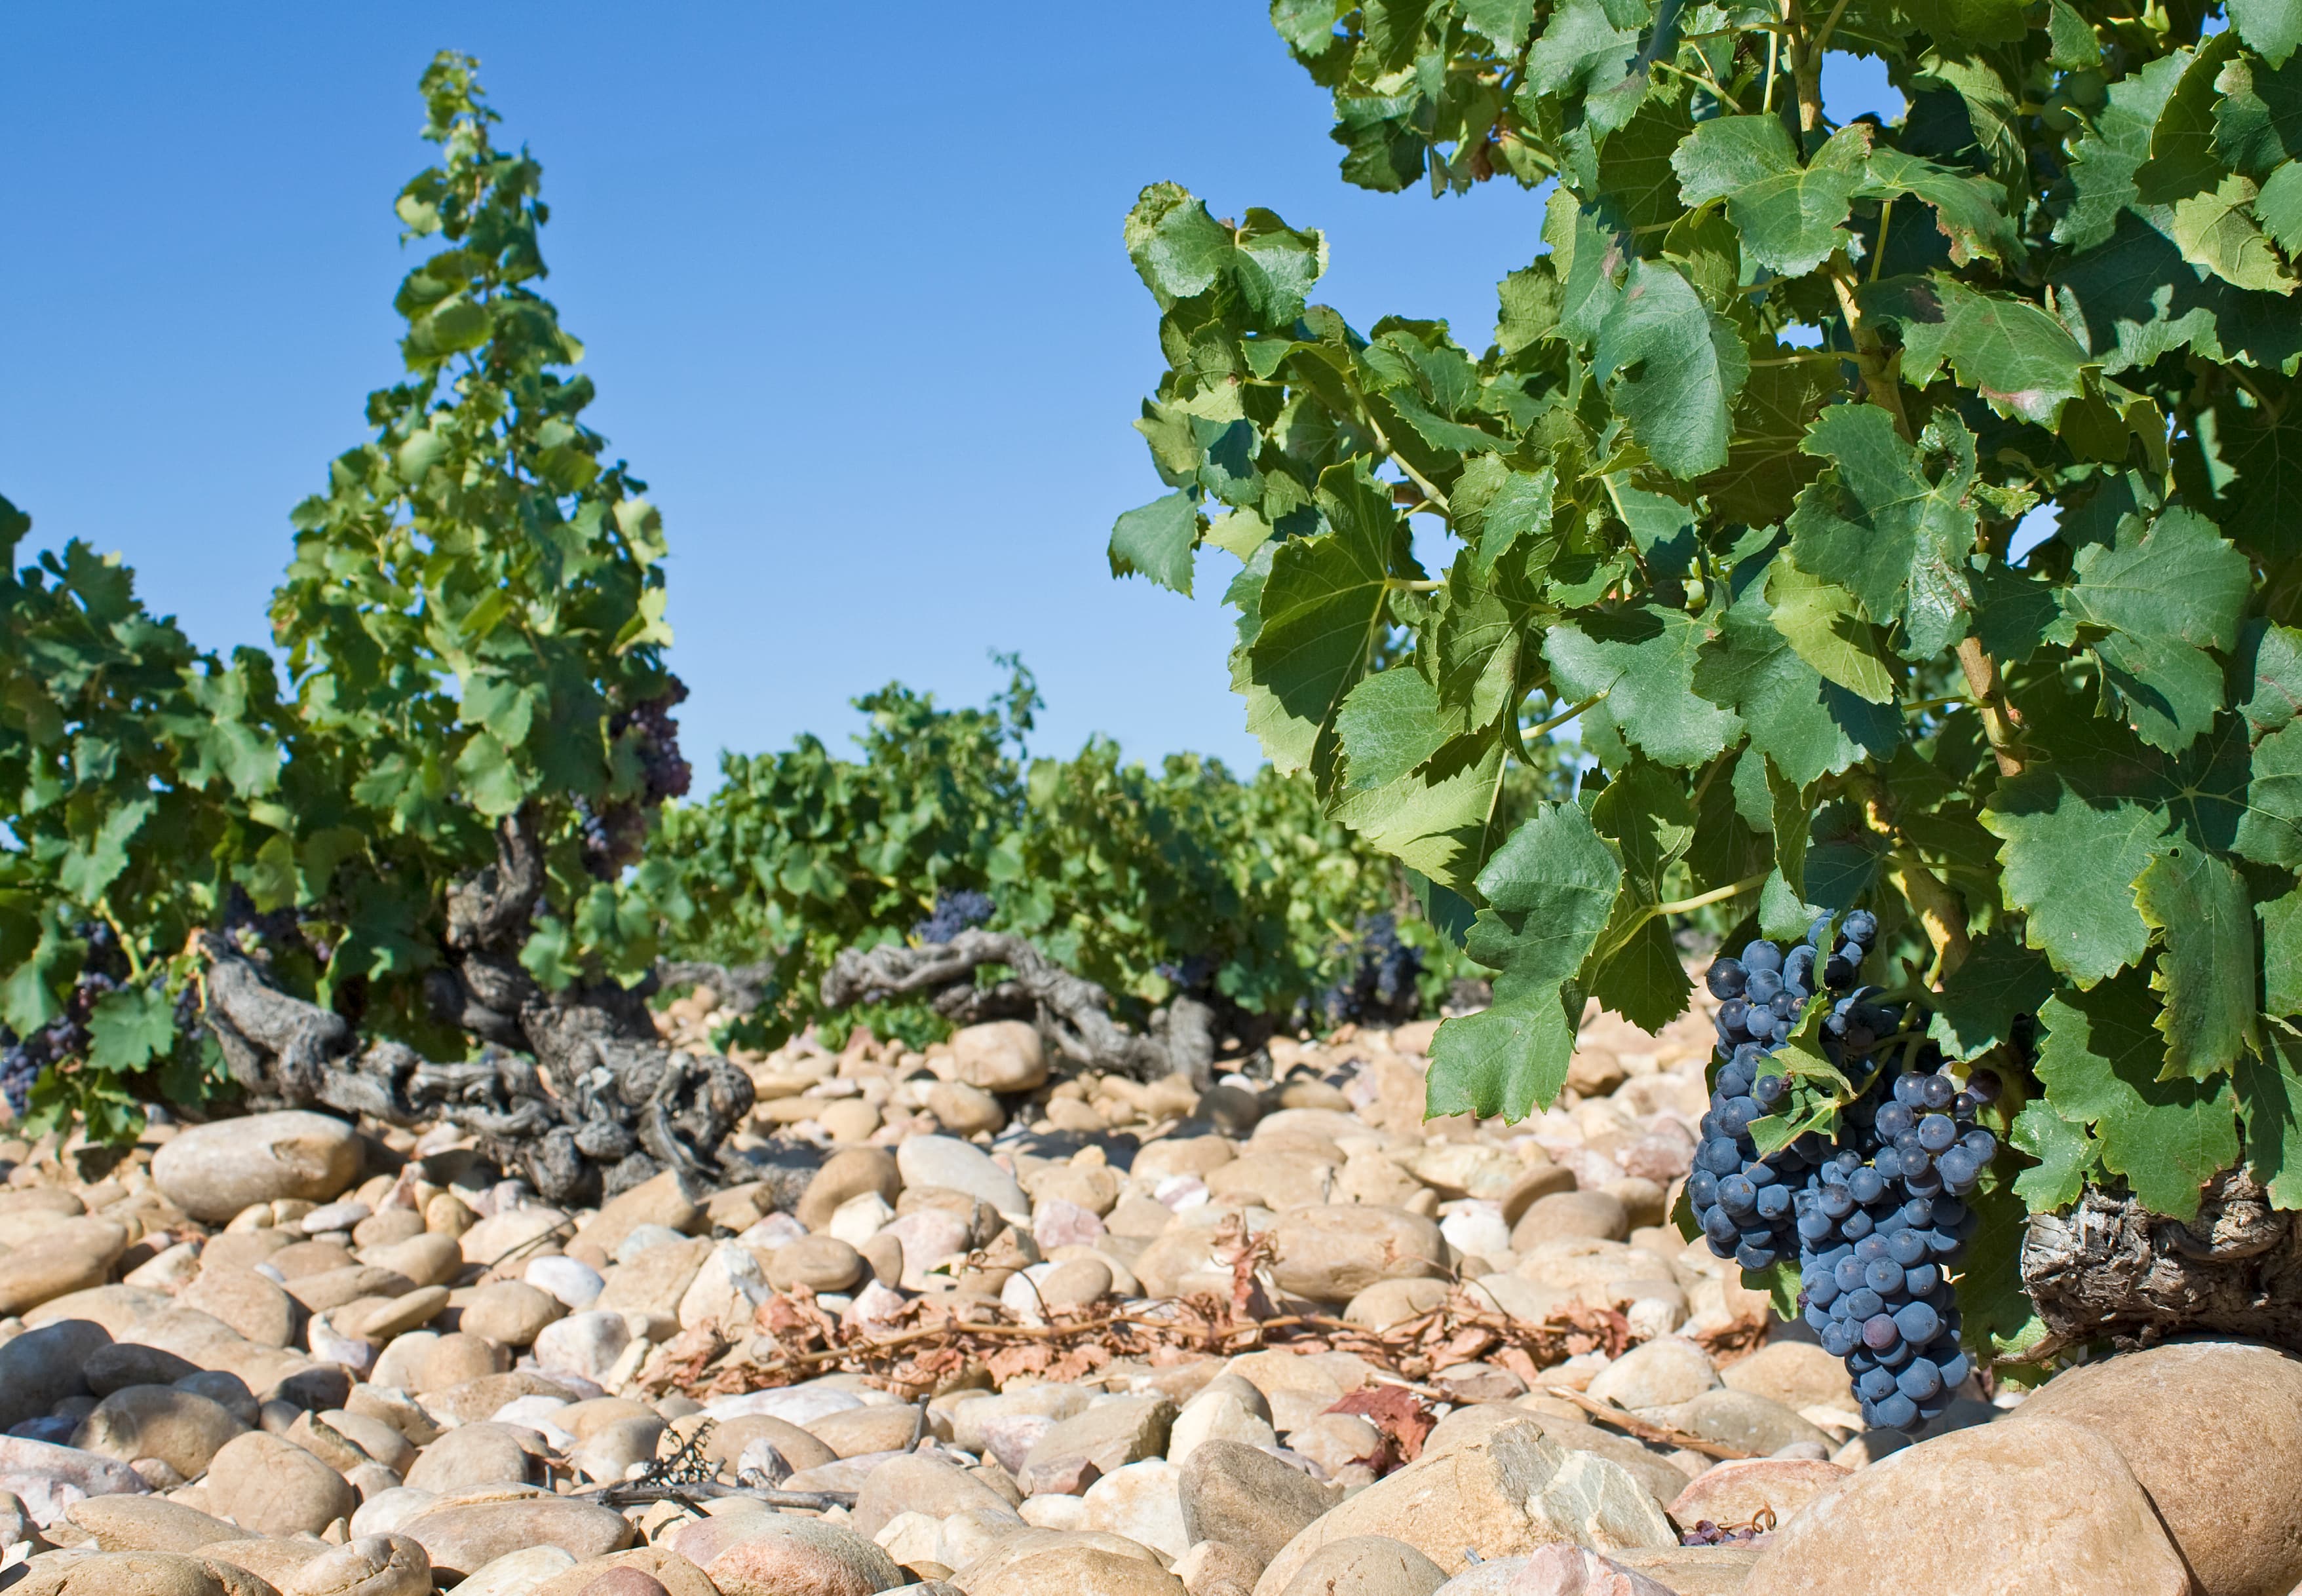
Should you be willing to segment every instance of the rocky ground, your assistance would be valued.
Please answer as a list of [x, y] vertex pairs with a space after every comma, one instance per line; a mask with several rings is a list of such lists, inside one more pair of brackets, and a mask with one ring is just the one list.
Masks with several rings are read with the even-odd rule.
[[[1053, 1080], [1027, 1027], [979, 1026], [922, 1055], [860, 1036], [838, 1055], [805, 1042], [746, 1063], [760, 1101], [740, 1142], [762, 1178], [707, 1192], [663, 1176], [590, 1211], [559, 1212], [483, 1163], [452, 1125], [419, 1137], [297, 1113], [153, 1130], [130, 1154], [0, 1139], [0, 1586], [29, 1596], [842, 1596], [895, 1590], [980, 1596], [1632, 1596], [1886, 1591], [2281, 1596], [2302, 1579], [2302, 1365], [2261, 1347], [2189, 1343], [2079, 1367], [2022, 1402], [1972, 1386], [1926, 1436], [1861, 1431], [1839, 1365], [1664, 1219], [1694, 1146], [1710, 1026], [1700, 1012], [1658, 1037], [1594, 1019], [1559, 1106], [1525, 1125], [1421, 1120], [1428, 1023], [1272, 1048], [1275, 1081]], [[709, 1029], [708, 994], [666, 1016], [676, 1037]]]

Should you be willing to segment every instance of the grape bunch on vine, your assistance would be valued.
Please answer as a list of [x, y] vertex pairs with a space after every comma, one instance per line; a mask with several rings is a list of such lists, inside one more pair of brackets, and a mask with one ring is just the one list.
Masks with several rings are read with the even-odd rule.
[[[1260, 208], [1224, 216], [1172, 183], [1147, 189], [1125, 223], [1126, 248], [1156, 302], [1166, 371], [1137, 422], [1168, 492], [1117, 519], [1111, 567], [1188, 592], [1220, 550], [1239, 621], [1231, 677], [1268, 757], [1315, 782], [1331, 814], [1416, 871], [1430, 911], [1492, 976], [1493, 1004], [1438, 1032], [1429, 1109], [1518, 1119], [1557, 1098], [1588, 1002], [1659, 1028], [1691, 1000], [1682, 933], [1795, 945], [1818, 920], [1868, 927], [1863, 1028], [1894, 1016], [1895, 1067], [1862, 1067], [1823, 1042], [1826, 1004], [1757, 1021], [1764, 1069], [1726, 1050], [1727, 1084], [1783, 1094], [1735, 1130], [1757, 1163], [1799, 1145], [1819, 1155], [1766, 1222], [1840, 1214], [1831, 1147], [1891, 1163], [1905, 1130], [1945, 1142], [1937, 1173], [1977, 1166], [1950, 1229], [1967, 1340], [1995, 1357], [2037, 1357], [2086, 1335], [2024, 1292], [2028, 1220], [2088, 1199], [2188, 1222], [2235, 1192], [2276, 1213], [2302, 1205], [2302, 10], [2282, 0], [1275, 0], [1277, 33], [1332, 101], [1344, 180], [1379, 191], [1517, 184], [1544, 248], [1500, 282], [1491, 337], [1404, 314], [1358, 329], [1315, 299], [1327, 240]], [[1571, 722], [1591, 762], [1575, 798], [1509, 816], [1496, 795]], [[1861, 58], [1892, 87], [1886, 114], [1836, 115], [1823, 88], [1832, 58]], [[1732, 1212], [1743, 1263], [1798, 1312], [1799, 1247], [1752, 1243]]]

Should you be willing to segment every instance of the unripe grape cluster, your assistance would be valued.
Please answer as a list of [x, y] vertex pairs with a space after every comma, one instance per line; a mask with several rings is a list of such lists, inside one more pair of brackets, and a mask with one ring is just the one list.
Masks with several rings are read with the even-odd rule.
[[[1861, 910], [1847, 915], [1834, 943], [1828, 919], [1817, 920], [1805, 942], [1786, 949], [1762, 939], [1713, 962], [1705, 979], [1718, 1008], [1718, 1066], [1686, 1197], [1714, 1254], [1758, 1271], [1795, 1254], [1802, 1271], [1802, 1316], [1831, 1354], [1844, 1360], [1866, 1423], [1903, 1430], [1942, 1412], [1968, 1371], [1949, 1272], [1976, 1226], [1965, 1198], [1998, 1150], [1994, 1134], [1976, 1123], [1976, 1110], [1995, 1095], [1995, 1078], [1979, 1071], [1963, 1087], [1942, 1068], [1938, 1049], [1903, 1029], [1903, 1014], [1858, 983], [1877, 937], [1876, 917]], [[1819, 1028], [1822, 1052], [1859, 1094], [1841, 1110], [1834, 1138], [1811, 1130], [1762, 1155], [1750, 1128], [1786, 1105], [1792, 1079], [1764, 1066], [1819, 998], [1832, 1004]]]

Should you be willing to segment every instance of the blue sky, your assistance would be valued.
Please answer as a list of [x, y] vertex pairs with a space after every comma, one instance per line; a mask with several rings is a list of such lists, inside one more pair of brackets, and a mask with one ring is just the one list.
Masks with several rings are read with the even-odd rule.
[[[996, 686], [988, 650], [1021, 650], [1050, 701], [1036, 747], [1065, 753], [1098, 731], [1144, 758], [1195, 747], [1248, 766], [1257, 757], [1227, 682], [1226, 555], [1209, 552], [1196, 601], [1107, 575], [1103, 545], [1113, 516], [1163, 491], [1130, 421], [1159, 373], [1155, 311], [1121, 248], [1121, 220], [1142, 184], [1177, 180], [1224, 215], [1259, 204], [1330, 233], [1332, 269], [1319, 296], [1362, 327], [1384, 313], [1446, 316], [1474, 349], [1491, 329], [1494, 281], [1538, 251], [1539, 203], [1498, 182], [1463, 200], [1362, 194], [1336, 178], [1325, 97], [1288, 58], [1254, 0], [1183, 0], [1153, 10], [1009, 3], [994, 7], [702, 8], [401, 4], [391, 8], [14, 4], [0, 16], [0, 139], [10, 152], [12, 239], [0, 256], [0, 491], [35, 517], [35, 547], [79, 537], [133, 564], [143, 596], [211, 648], [268, 641], [264, 606], [289, 549], [288, 511], [362, 433], [362, 397], [398, 374], [391, 294], [407, 265], [391, 197], [425, 158], [415, 81], [437, 47], [477, 54], [509, 142], [526, 142], [545, 165], [549, 285], [601, 391], [590, 418], [652, 489], [670, 535], [674, 663], [693, 691], [682, 718], [691, 757], [781, 747], [802, 729], [844, 739], [850, 698], [893, 677], [970, 702]], [[1877, 94], [1859, 63], [1833, 70], [1840, 114]]]

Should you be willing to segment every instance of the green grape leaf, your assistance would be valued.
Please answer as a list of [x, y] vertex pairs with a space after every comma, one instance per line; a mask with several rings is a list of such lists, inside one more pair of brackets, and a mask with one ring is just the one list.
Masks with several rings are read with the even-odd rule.
[[2008, 906], [2025, 912], [2025, 940], [2082, 989], [2092, 987], [2142, 958], [2150, 931], [2135, 906], [2133, 883], [2155, 858], [2170, 821], [2165, 811], [2130, 800], [2091, 802], [2053, 772], [2033, 770], [2000, 781], [1979, 818], [1984, 827], [2000, 838], [2001, 884]]
[[2082, 626], [2102, 630], [2093, 645], [2138, 734], [2153, 745], [2178, 753], [2208, 728], [2224, 701], [2224, 669], [2205, 650], [2231, 651], [2251, 582], [2250, 564], [2205, 517], [2189, 509], [2170, 508], [2147, 526], [2138, 518], [2124, 522], [2113, 544], [2093, 543], [2079, 550], [2072, 564], [2077, 580], [2061, 593], [2063, 612]]
[[2153, 127], [2149, 159], [2134, 174], [2138, 198], [2147, 206], [2172, 205], [2193, 195], [2214, 189], [2225, 173], [2214, 147], [2214, 107], [2222, 97], [2216, 84], [2221, 72], [2239, 50], [2239, 39], [2227, 30], [2206, 38], [2189, 58]]
[[1984, 259], [2003, 263], [2021, 256], [2024, 251], [2013, 222], [2004, 212], [2002, 189], [1989, 180], [1952, 171], [1920, 156], [1884, 147], [1869, 153], [1855, 197], [1889, 199], [1909, 194], [1934, 209], [1937, 229], [1948, 241], [1953, 264], [1962, 267]]
[[2023, 39], [2029, 30], [2029, 6], [2021, 0], [1898, 0], [1897, 8], [1943, 48], [1963, 55], [1970, 46], [2015, 43]]
[[1827, 679], [1802, 658], [1779, 627], [1764, 584], [1752, 582], [1721, 616], [1703, 617], [1712, 634], [1701, 651], [1691, 684], [1698, 694], [1737, 713], [1755, 747], [1802, 788], [1868, 758], [1887, 759], [1901, 738], [1901, 716]]
[[2256, 736], [2280, 730], [2302, 714], [2302, 632], [2256, 617], [2243, 624], [2233, 659], [2234, 680], [2240, 685], [2243, 698], [2237, 707]]
[[1322, 233], [1294, 231], [1267, 209], [1248, 209], [1242, 223], [1228, 227], [1211, 217], [1204, 203], [1173, 183], [1156, 183], [1145, 189], [1126, 220], [1125, 240], [1130, 258], [1164, 310], [1221, 287], [1255, 331], [1286, 332], [1303, 311], [1307, 294], [1326, 266], [1326, 242]]
[[1332, 722], [1345, 697], [1367, 672], [1385, 613], [1391, 565], [1406, 558], [1406, 530], [1382, 484], [1374, 482], [1363, 461], [1331, 467], [1322, 475], [1317, 498], [1329, 531], [1273, 545], [1269, 573], [1260, 584], [1256, 633], [1236, 656], [1233, 684], [1248, 700], [1248, 726], [1274, 765], [1283, 771], [1312, 769], [1324, 786], [1332, 779], [1336, 750]]
[[2067, 1208], [2078, 1200], [2095, 1162], [2096, 1150], [2084, 1125], [2063, 1119], [2042, 1098], [2026, 1104], [2009, 1129], [2012, 1146], [2039, 1162], [2015, 1177], [2012, 1188], [2033, 1213]]
[[1466, 943], [1470, 957], [1496, 972], [1493, 1006], [1480, 1013], [1447, 1020], [1433, 1042], [1428, 1099], [1430, 1114], [1469, 1113], [1516, 1121], [1553, 1100], [1563, 1086], [1575, 1037], [1560, 989], [1578, 973], [1610, 919], [1623, 878], [1622, 867], [1584, 811], [1572, 803], [1542, 804], [1481, 869], [1476, 883], [1485, 900]]
[[2153, 1024], [2156, 1005], [2140, 971], [2130, 971], [2086, 992], [2057, 994], [2039, 1012], [2044, 1034], [2036, 1070], [2058, 1113], [2090, 1124], [2100, 1141], [2103, 1167], [2126, 1179], [2138, 1198], [2152, 1212], [2184, 1221], [2195, 1215], [2205, 1183], [2234, 1163], [2239, 1153], [2235, 1097], [2227, 1077], [2206, 1082], [2159, 1079], [2165, 1059], [2165, 1039]]
[[1458, 0], [1458, 12], [1466, 26], [1505, 52], [1515, 53], [1526, 38], [1533, 22], [1533, 0]]
[[1649, 605], [1588, 615], [1555, 626], [1545, 634], [1543, 651], [1559, 695], [1572, 701], [1603, 694], [1609, 714], [1628, 742], [1661, 763], [1684, 768], [1702, 764], [1729, 746], [1742, 729], [1735, 714], [1696, 695], [1692, 681], [1705, 634], [1698, 622], [1680, 610]]
[[2012, 1038], [2015, 1017], [2034, 1012], [2055, 989], [2055, 980], [2047, 959], [2005, 931], [1995, 931], [1973, 942], [1967, 956], [1945, 981], [1928, 1032], [1952, 1058], [1971, 1059]]
[[2286, 160], [2302, 153], [2302, 69], [2290, 71], [2256, 71], [2257, 63], [2243, 55], [2231, 60], [2217, 77], [2218, 97], [2213, 107], [2215, 152], [2232, 170], [2259, 180]]
[[2302, 868], [2302, 721], [2297, 721], [2262, 739], [2252, 752], [2240, 814], [2230, 846], [2241, 856], [2257, 863], [2290, 869]]
[[131, 1072], [144, 1070], [154, 1059], [164, 1057], [173, 1047], [176, 1038], [172, 1001], [161, 990], [125, 987], [105, 994], [93, 1006], [88, 1022], [90, 1045], [87, 1061], [93, 1069], [114, 1072]]
[[2182, 198], [2173, 207], [2172, 235], [2186, 259], [2209, 269], [2224, 281], [2244, 290], [2288, 293], [2297, 286], [2297, 280], [2253, 217], [2253, 205], [2259, 189], [2249, 178], [2230, 173], [2214, 189]]
[[2026, 664], [2039, 648], [2050, 643], [2066, 647], [2077, 640], [2078, 626], [2066, 612], [2060, 586], [1995, 562], [1971, 577], [1976, 604], [1973, 629], [1978, 639], [2003, 668]]
[[2263, 230], [2289, 256], [2302, 256], [2302, 157], [2281, 164], [2266, 178], [2254, 202], [2254, 215]]
[[1180, 490], [1120, 516], [1113, 526], [1107, 553], [1113, 576], [1141, 575], [1186, 597], [1192, 595], [1193, 553], [1199, 539], [1201, 524], [1197, 500], [1192, 493]]
[[[1933, 656], [1964, 634], [1972, 602], [1965, 569], [1979, 523], [1966, 500], [1976, 476], [1974, 439], [1953, 416], [1937, 416], [1921, 439], [1925, 452], [1897, 436], [1891, 416], [1875, 405], [1847, 405], [1827, 410], [1816, 420], [1802, 448], [1827, 464], [1822, 475], [1801, 495], [1789, 524], [1792, 559], [1802, 570], [1847, 589], [1879, 624], [1903, 623], [1911, 658]], [[1939, 480], [1929, 478], [1926, 459], [1930, 453], [1945, 458]]]
[[1958, 1299], [1964, 1316], [1963, 1334], [1972, 1345], [1986, 1348], [1995, 1358], [2023, 1358], [2046, 1340], [2048, 1331], [2022, 1285], [2019, 1261], [2030, 1219], [2027, 1205], [2010, 1189], [1984, 1187], [1968, 1199], [1979, 1222], [1969, 1242], [1957, 1283]]
[[[1528, 85], [1535, 93], [1548, 97], [1575, 92], [1584, 97], [1593, 126], [1609, 132], [1620, 127], [1638, 107], [1638, 99], [1615, 93], [1625, 86], [1632, 60], [1639, 53], [1642, 28], [1628, 20], [1626, 9], [1598, 0], [1563, 0], [1529, 53], [1526, 68]], [[1611, 14], [1625, 10], [1626, 20], [1619, 24]]]
[[1514, 549], [1524, 546], [1526, 566], [1535, 568], [1548, 567], [1549, 557], [1542, 550], [1557, 546], [1550, 533], [1557, 489], [1556, 473], [1549, 464], [1531, 472], [1512, 468], [1494, 453], [1479, 455], [1467, 462], [1449, 498], [1456, 529], [1474, 551], [1474, 568], [1482, 580], [1491, 577], [1498, 562]]
[[2058, 424], [2063, 406], [2084, 391], [2080, 368], [2088, 361], [2087, 352], [2058, 321], [2035, 303], [2006, 294], [1977, 292], [1953, 278], [1940, 275], [1924, 280], [1901, 279], [1867, 288], [1862, 299], [1895, 321], [1903, 333], [1904, 380], [1923, 385], [1946, 364], [1962, 385], [1978, 390], [1999, 414], [2051, 427]]
[[2069, 174], [2075, 197], [2052, 231], [2054, 240], [2079, 252], [2109, 242], [2121, 210], [2139, 201], [2135, 175], [2149, 157], [2153, 130], [2192, 59], [2187, 51], [2177, 51], [2145, 63], [2140, 70], [2109, 86], [2107, 102], [2072, 145]]
[[1610, 386], [1610, 400], [1656, 464], [1684, 481], [1725, 466], [1731, 432], [1730, 407], [1750, 372], [1741, 337], [1730, 321], [1708, 308], [1684, 276], [1668, 264], [1634, 259], [1618, 297], [1600, 324], [1592, 367]]
[[1500, 739], [1490, 736], [1478, 757], [1449, 769], [1426, 769], [1449, 741], [1435, 689], [1410, 665], [1370, 675], [1350, 691], [1335, 719], [1345, 760], [1346, 780], [1331, 802], [1331, 813], [1374, 845], [1432, 881], [1458, 893], [1468, 888], [1488, 850], [1490, 819], [1503, 756]]
[[1845, 380], [1837, 365], [1798, 358], [1753, 367], [1737, 400], [1727, 461], [1720, 470], [1698, 478], [1693, 484], [1720, 517], [1754, 526], [1779, 522], [1791, 512], [1797, 494], [1822, 470], [1821, 463], [1800, 449], [1808, 426], [1824, 405], [1844, 391]]
[[1697, 124], [1671, 158], [1684, 203], [1693, 208], [1724, 200], [1744, 256], [1782, 276], [1802, 276], [1849, 241], [1846, 222], [1869, 154], [1870, 128], [1856, 123], [1834, 133], [1803, 166], [1782, 120], [1772, 115], [1723, 116]]
[[1854, 597], [1842, 587], [1799, 569], [1787, 557], [1778, 557], [1769, 567], [1765, 590], [1772, 623], [1804, 662], [1827, 681], [1872, 704], [1893, 705], [1898, 698], [1893, 668], [1875, 626], [1863, 617]]
[[2232, 1080], [2244, 1125], [2247, 1162], [2253, 1175], [2263, 1183], [2274, 1207], [2289, 1213], [2302, 1208], [2302, 1035], [2287, 1023], [2273, 1021], [2266, 1028], [2268, 1046], [2258, 1054], [2239, 1061]]
[[2275, 1016], [2302, 1016], [2302, 886], [2256, 906], [2262, 947], [2262, 1002], [2264, 1012]]
[[74, 837], [57, 870], [56, 882], [75, 904], [93, 906], [102, 899], [105, 891], [129, 865], [128, 846], [159, 807], [153, 798], [140, 797], [111, 808], [90, 833]]
[[2163, 944], [2150, 981], [2163, 1001], [2155, 1022], [2166, 1042], [2166, 1076], [2203, 1079], [2225, 1071], [2253, 1045], [2256, 960], [2255, 918], [2241, 878], [2230, 864], [2205, 848], [2178, 844], [2163, 849], [2136, 880], [2136, 908]]
[[2227, 0], [2226, 10], [2230, 21], [2241, 39], [2274, 68], [2282, 67], [2298, 48], [2302, 48], [2302, 9], [2298, 9], [2290, 0]]

